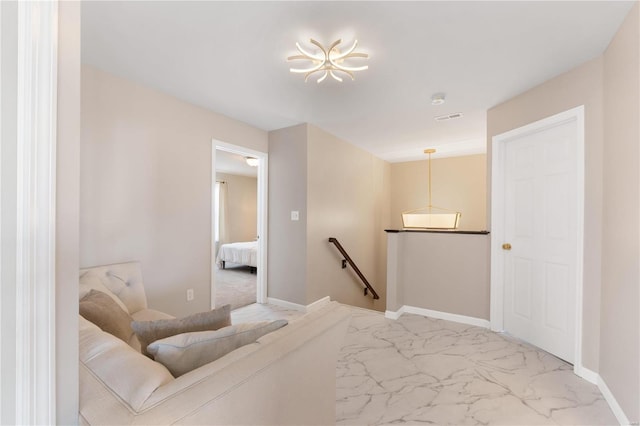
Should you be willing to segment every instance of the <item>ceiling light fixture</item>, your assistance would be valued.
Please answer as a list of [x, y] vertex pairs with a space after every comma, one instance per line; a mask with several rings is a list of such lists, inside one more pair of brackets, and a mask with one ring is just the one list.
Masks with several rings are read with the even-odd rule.
[[305, 83], [311, 75], [318, 72], [323, 74], [317, 79], [317, 83], [320, 83], [330, 76], [338, 82], [344, 81], [337, 73], [343, 73], [354, 79], [354, 72], [368, 69], [368, 65], [356, 67], [344, 65], [344, 61], [351, 58], [368, 58], [368, 54], [354, 52], [358, 42], [356, 39], [350, 48], [343, 52], [337, 46], [343, 41], [339, 39], [333, 42], [328, 48], [324, 48], [318, 41], [310, 38], [310, 43], [318, 47], [320, 51], [315, 53], [306, 50], [296, 41], [296, 46], [301, 55], [294, 55], [287, 58], [288, 61], [297, 60], [306, 60], [311, 61], [312, 66], [308, 68], [290, 68], [290, 72], [295, 73], [305, 73]]
[[421, 208], [404, 212], [402, 214], [403, 228], [433, 229], [448, 230], [458, 228], [461, 215], [460, 212], [433, 206], [432, 204], [431, 175], [431, 154], [435, 153], [436, 149], [427, 149], [423, 152], [428, 155], [428, 206]]
[[441, 105], [445, 103], [445, 94], [443, 93], [436, 93], [432, 95], [431, 100], [431, 104], [435, 106], [437, 105]]
[[245, 160], [248, 165], [252, 167], [257, 167], [259, 164], [259, 159], [257, 158], [249, 157], [245, 157]]

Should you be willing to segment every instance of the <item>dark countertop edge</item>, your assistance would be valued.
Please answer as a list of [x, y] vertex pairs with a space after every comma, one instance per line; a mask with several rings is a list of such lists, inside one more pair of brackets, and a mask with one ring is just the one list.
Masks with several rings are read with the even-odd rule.
[[452, 230], [441, 230], [419, 229], [385, 229], [385, 233], [400, 233], [404, 232], [423, 233], [453, 234], [462, 234], [483, 235], [487, 235], [491, 232], [486, 230], [478, 231]]

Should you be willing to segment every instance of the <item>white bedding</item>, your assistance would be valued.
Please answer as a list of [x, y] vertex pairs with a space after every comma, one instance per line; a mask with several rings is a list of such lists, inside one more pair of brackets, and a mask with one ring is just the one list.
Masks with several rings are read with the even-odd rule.
[[223, 244], [220, 248], [216, 260], [217, 267], [222, 267], [222, 262], [229, 262], [253, 267], [257, 267], [257, 249], [258, 241], [253, 241], [251, 242], [242, 242]]

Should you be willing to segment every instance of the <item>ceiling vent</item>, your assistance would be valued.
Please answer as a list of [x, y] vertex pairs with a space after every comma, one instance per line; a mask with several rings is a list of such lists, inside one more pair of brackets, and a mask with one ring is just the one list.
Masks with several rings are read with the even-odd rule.
[[451, 114], [447, 114], [439, 116], [434, 117], [435, 120], [438, 121], [447, 121], [449, 120], [462, 118], [463, 114], [461, 113], [453, 113]]

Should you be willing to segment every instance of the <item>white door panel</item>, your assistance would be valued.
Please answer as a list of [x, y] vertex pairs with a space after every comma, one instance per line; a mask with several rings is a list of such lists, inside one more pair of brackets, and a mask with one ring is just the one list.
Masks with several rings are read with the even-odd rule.
[[568, 361], [573, 363], [575, 338], [576, 256], [577, 230], [575, 220], [577, 209], [576, 131], [574, 122], [566, 122], [509, 140], [505, 145], [505, 168], [504, 172], [505, 190], [504, 232], [505, 242], [511, 244], [511, 251], [504, 251], [504, 327], [506, 331]]

